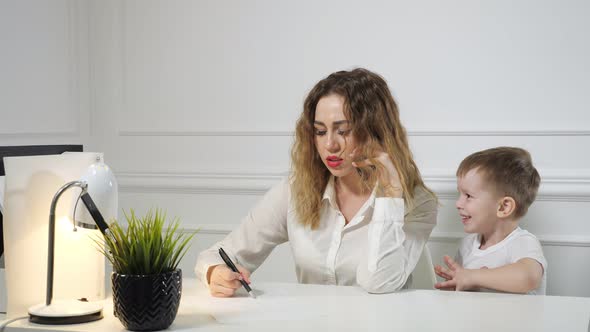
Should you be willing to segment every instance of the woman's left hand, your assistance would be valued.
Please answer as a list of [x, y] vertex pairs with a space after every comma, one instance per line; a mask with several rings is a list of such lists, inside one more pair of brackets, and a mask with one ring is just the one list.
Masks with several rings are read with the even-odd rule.
[[[384, 171], [381, 167], [376, 167], [376, 171], [378, 172], [378, 180], [384, 195], [387, 196], [397, 198], [401, 198], [403, 193], [399, 174], [390, 157], [386, 152], [379, 150], [377, 156], [373, 158], [379, 162], [384, 167]], [[369, 166], [376, 166], [368, 158], [363, 160], [352, 162], [352, 165], [357, 168], [361, 168]], [[355, 159], [356, 149], [349, 155], [353, 160]]]

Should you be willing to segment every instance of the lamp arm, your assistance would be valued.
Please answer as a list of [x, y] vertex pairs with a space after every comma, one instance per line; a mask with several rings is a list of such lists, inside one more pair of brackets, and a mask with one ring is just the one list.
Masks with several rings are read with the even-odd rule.
[[50, 208], [49, 222], [48, 243], [48, 253], [47, 276], [46, 304], [48, 307], [51, 303], [53, 290], [54, 262], [55, 238], [55, 212], [58, 200], [63, 193], [68, 189], [75, 186], [81, 188], [83, 193], [87, 194], [87, 183], [83, 181], [73, 181], [67, 183], [60, 188], [53, 197]]

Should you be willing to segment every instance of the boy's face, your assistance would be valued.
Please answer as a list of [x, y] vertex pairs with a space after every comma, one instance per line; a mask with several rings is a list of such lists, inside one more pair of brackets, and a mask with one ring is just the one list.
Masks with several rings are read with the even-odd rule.
[[497, 212], [501, 202], [501, 197], [495, 191], [493, 187], [486, 183], [481, 173], [476, 169], [471, 169], [462, 177], [458, 177], [457, 181], [459, 196], [456, 202], [457, 208], [466, 233], [470, 233], [487, 234], [493, 231], [498, 221]]

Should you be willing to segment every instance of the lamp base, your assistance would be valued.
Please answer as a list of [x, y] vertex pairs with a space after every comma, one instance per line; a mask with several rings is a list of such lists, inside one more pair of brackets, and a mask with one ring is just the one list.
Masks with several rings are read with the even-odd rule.
[[30, 307], [28, 311], [29, 315], [29, 320], [34, 323], [49, 325], [59, 325], [84, 323], [98, 320], [103, 318], [102, 308], [103, 308], [102, 304], [91, 302], [87, 302], [76, 300], [60, 300], [56, 301], [53, 301], [50, 305], [40, 304]]

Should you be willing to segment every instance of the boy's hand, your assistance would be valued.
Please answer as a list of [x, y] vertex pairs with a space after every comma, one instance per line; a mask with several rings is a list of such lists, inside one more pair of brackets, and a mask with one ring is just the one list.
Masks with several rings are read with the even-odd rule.
[[[442, 278], [446, 281], [452, 280], [453, 278], [451, 274], [449, 273], [448, 269], [443, 267], [439, 265], [435, 265], [434, 270], [437, 275]], [[436, 288], [443, 290], [451, 291], [455, 291], [455, 287], [438, 287], [435, 285]], [[436, 283], [439, 284], [441, 283]]]
[[445, 268], [439, 265], [435, 265], [434, 270], [436, 274], [437, 275], [442, 278], [446, 280], [445, 281], [451, 280], [453, 278], [451, 274], [449, 274], [448, 269]]
[[467, 290], [472, 290], [478, 287], [474, 282], [473, 277], [473, 270], [465, 269], [450, 257], [445, 255], [444, 255], [445, 264], [449, 267], [447, 268], [437, 265], [435, 268], [435, 273], [446, 280], [435, 284], [435, 288], [445, 290], [454, 290], [458, 291]]

